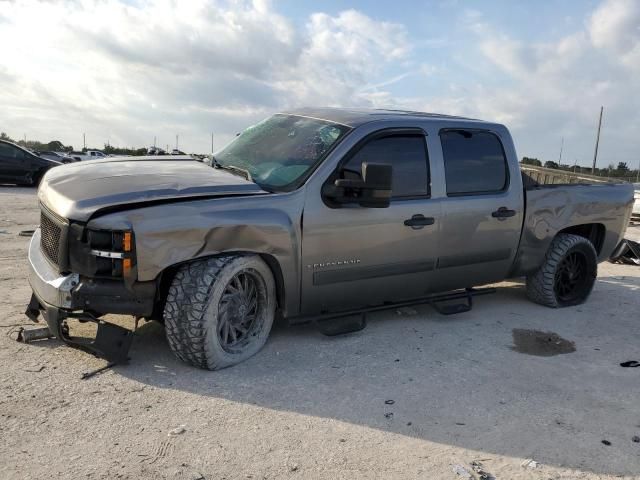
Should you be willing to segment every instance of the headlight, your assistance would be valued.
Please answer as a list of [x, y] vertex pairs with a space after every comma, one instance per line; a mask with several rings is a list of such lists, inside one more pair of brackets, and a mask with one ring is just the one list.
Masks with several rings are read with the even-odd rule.
[[82, 233], [70, 241], [69, 248], [70, 264], [72, 271], [93, 277], [127, 278], [131, 276], [135, 261], [135, 249], [132, 231], [118, 231], [83, 229]]
[[133, 244], [131, 231], [102, 231], [88, 230], [88, 241], [90, 248], [90, 254], [97, 257], [98, 274], [109, 275], [115, 277], [130, 276], [132, 267]]

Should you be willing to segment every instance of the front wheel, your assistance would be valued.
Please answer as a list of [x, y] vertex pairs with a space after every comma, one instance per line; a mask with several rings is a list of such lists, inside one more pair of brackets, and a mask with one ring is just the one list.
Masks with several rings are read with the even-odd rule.
[[559, 234], [553, 240], [545, 256], [544, 262], [536, 273], [527, 277], [527, 295], [534, 302], [554, 308], [570, 306], [581, 304], [588, 298], [594, 285], [597, 274], [597, 254], [593, 245], [588, 239], [577, 235], [569, 234]]
[[197, 367], [213, 370], [217, 370], [242, 362], [257, 353], [265, 344], [273, 323], [275, 312], [275, 283], [270, 269], [260, 257], [248, 255], [235, 255], [194, 261], [181, 267], [175, 275], [167, 297], [164, 313], [166, 335], [171, 349], [178, 358]]

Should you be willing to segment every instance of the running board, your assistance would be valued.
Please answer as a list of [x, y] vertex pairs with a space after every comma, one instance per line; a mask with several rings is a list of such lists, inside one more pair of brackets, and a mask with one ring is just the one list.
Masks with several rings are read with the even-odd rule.
[[[323, 335], [332, 336], [360, 331], [366, 327], [366, 314], [371, 312], [380, 311], [423, 304], [427, 304], [434, 308], [438, 313], [445, 315], [451, 315], [470, 311], [473, 306], [473, 297], [495, 293], [496, 288], [467, 288], [467, 289], [441, 294], [437, 294], [408, 301], [393, 303], [341, 312], [327, 313], [302, 319], [291, 323], [313, 323]], [[462, 301], [455, 303], [451, 302]]]

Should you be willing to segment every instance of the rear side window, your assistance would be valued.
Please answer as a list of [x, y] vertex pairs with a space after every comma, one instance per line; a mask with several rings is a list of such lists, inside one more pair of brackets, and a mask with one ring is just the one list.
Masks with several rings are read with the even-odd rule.
[[344, 166], [343, 169], [348, 177], [360, 176], [362, 162], [385, 164], [392, 164], [392, 197], [399, 197], [423, 196], [429, 194], [428, 161], [425, 139], [423, 135], [396, 135], [372, 140], [367, 143], [355, 153]]
[[508, 183], [508, 168], [502, 144], [497, 136], [488, 132], [464, 130], [448, 130], [440, 132], [440, 136], [443, 152], [445, 168], [447, 195], [477, 194], [497, 192], [505, 190]]

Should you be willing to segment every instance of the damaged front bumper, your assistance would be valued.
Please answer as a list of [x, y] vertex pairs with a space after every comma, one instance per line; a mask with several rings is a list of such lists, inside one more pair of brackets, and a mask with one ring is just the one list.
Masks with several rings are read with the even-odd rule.
[[[84, 350], [104, 358], [113, 363], [125, 362], [133, 339], [133, 331], [100, 319], [100, 315], [108, 313], [130, 314], [136, 316], [151, 315], [155, 294], [155, 284], [137, 285], [135, 289], [130, 290], [116, 280], [108, 280], [86, 279], [74, 273], [63, 275], [46, 259], [40, 248], [40, 229], [33, 234], [29, 249], [29, 273], [28, 277], [33, 293], [25, 314], [37, 323], [39, 314], [43, 316], [52, 334], [70, 346]], [[66, 319], [76, 319], [82, 322], [96, 322], [97, 328], [95, 339], [78, 338], [70, 336]]]

